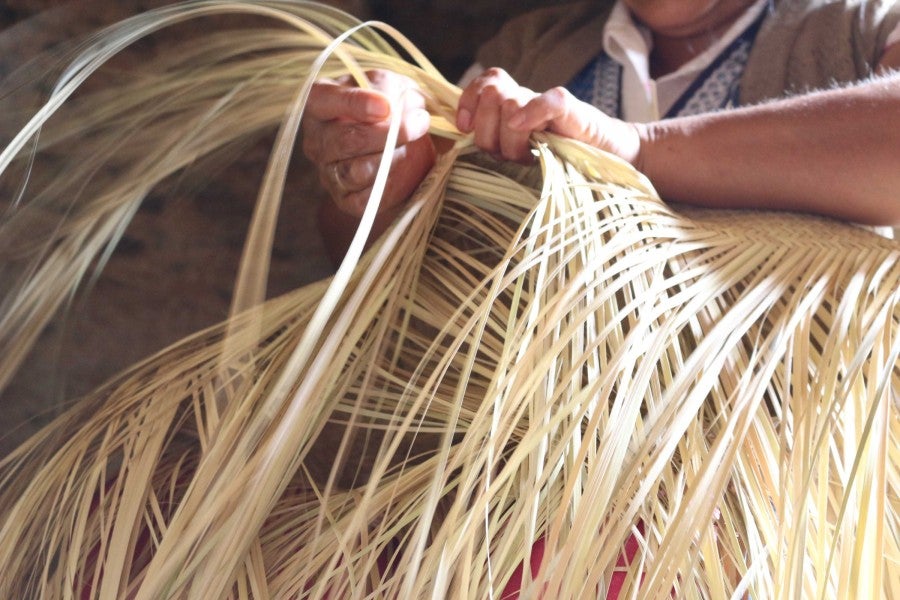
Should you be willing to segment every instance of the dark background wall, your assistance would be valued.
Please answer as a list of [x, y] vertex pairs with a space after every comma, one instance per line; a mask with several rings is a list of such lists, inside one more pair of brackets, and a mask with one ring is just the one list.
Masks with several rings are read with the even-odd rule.
[[[78, 302], [62, 321], [51, 323], [10, 386], [0, 394], [0, 458], [60, 412], [63, 406], [134, 362], [199, 329], [226, 318], [237, 265], [268, 148], [266, 141], [246, 149], [226, 171], [203, 181], [194, 194], [154, 192], [144, 203], [87, 299]], [[55, 64], [32, 60], [60, 41], [75, 40], [99, 27], [172, 0], [9, 0], [0, 4], [0, 138], [8, 140], [18, 121], [10, 115], [31, 116], [42, 98], [41, 86], [29, 83]], [[389, 22], [410, 38], [452, 81], [471, 63], [474, 49], [512, 15], [549, 0], [470, 0], [462, 3], [445, 0], [332, 0], [328, 2], [361, 17]], [[328, 274], [330, 268], [315, 227], [315, 206], [322, 196], [314, 172], [298, 157], [280, 215], [269, 279], [271, 296]], [[0, 212], [8, 196], [0, 195]], [[5, 95], [6, 88], [16, 89], [14, 94]], [[17, 86], [18, 77], [27, 85]]]
[[373, 17], [391, 23], [407, 36], [429, 57], [441, 68], [445, 76], [452, 80], [458, 77], [471, 63], [473, 53], [479, 44], [488, 38], [510, 17], [535, 7], [559, 4], [564, 0], [468, 0], [369, 0], [368, 7]]
[[[221, 321], [227, 314], [235, 273], [262, 169], [268, 156], [266, 141], [247, 149], [227, 171], [206, 180], [194, 195], [154, 193], [144, 203], [89, 297], [75, 306], [64, 321], [50, 325], [10, 386], [0, 394], [0, 459], [60, 411], [65, 403], [87, 392], [132, 363], [205, 326]], [[8, 0], [0, 3], [0, 138], [8, 140], [18, 121], [10, 115], [30, 116], [39, 104], [40, 87], [28, 83], [54, 63], [31, 62], [45, 49], [62, 41], [77, 39], [100, 26], [172, 0]], [[451, 81], [470, 65], [475, 48], [512, 16], [533, 7], [559, 2], [555, 0], [328, 0], [362, 19], [372, 18], [388, 22], [409, 37]], [[315, 229], [315, 206], [322, 194], [313, 172], [299, 156], [289, 184], [293, 188], [280, 212], [268, 290], [273, 295], [326, 275], [330, 270]], [[15, 88], [16, 94], [5, 95], [6, 88]], [[0, 195], [0, 211], [8, 197]], [[17, 76], [27, 85], [16, 85]]]
[[[362, 18], [373, 18], [390, 23], [412, 40], [451, 80], [459, 76], [470, 63], [475, 47], [486, 39], [508, 18], [535, 7], [562, 3], [563, 0], [330, 0], [327, 2], [336, 5]], [[34, 0], [8, 0], [0, 4], [0, 28], [7, 27], [44, 10], [65, 5], [85, 5], [84, 12], [91, 12], [93, 17], [102, 19], [104, 11], [118, 16], [124, 10], [135, 11], [152, 4], [169, 3], [173, 0]]]

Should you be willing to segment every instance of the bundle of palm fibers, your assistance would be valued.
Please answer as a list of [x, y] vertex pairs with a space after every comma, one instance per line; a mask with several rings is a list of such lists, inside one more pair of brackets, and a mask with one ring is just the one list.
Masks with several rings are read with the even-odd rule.
[[[900, 245], [848, 225], [801, 215], [676, 209], [663, 203], [640, 173], [595, 149], [551, 136], [535, 136], [536, 167], [505, 166], [480, 155], [449, 124], [459, 92], [423, 60], [402, 60], [372, 25], [341, 39], [353, 19], [318, 5], [283, 1], [239, 2], [198, 1], [148, 13], [102, 32], [66, 73], [47, 105], [0, 156], [0, 164], [17, 183], [57, 147], [85, 149], [58, 175], [27, 179], [0, 228], [4, 268], [18, 275], [0, 304], [0, 386], [10, 379], [43, 325], [112, 247], [148, 190], [185, 165], [274, 123], [280, 123], [247, 245], [231, 318], [142, 361], [78, 402], [0, 464], [0, 597], [501, 598], [520, 574], [523, 597], [603, 597], [614, 586], [620, 598], [875, 598], [900, 596], [898, 532], [898, 354], [900, 350]], [[369, 207], [345, 261], [332, 278], [263, 302], [266, 263], [284, 176], [309, 83], [316, 76], [357, 75], [369, 68], [389, 68], [414, 78], [427, 94], [434, 134], [456, 139], [388, 232], [368, 252], [362, 253], [388, 167], [384, 160]], [[211, 32], [160, 56], [145, 78], [74, 101], [69, 94], [105, 59], [135, 39], [181, 20], [228, 12], [255, 14], [291, 27]], [[541, 563], [531, 560], [533, 543], [544, 549]]]

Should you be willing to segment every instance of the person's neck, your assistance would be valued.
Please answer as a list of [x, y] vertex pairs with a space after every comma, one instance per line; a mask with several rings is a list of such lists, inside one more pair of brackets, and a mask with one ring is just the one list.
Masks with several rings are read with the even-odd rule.
[[653, 41], [653, 45], [650, 57], [650, 73], [652, 78], [657, 79], [676, 71], [695, 57], [701, 54], [717, 42], [740, 17], [746, 9], [746, 5], [739, 5], [715, 21], [696, 31], [687, 32], [683, 31], [651, 31]]
[[677, 37], [671, 37], [657, 34], [653, 34], [653, 48], [650, 55], [650, 74], [654, 80], [676, 71], [696, 56], [703, 53], [707, 49], [714, 44], [722, 32], [718, 32], [718, 36], [711, 33], [704, 33], [703, 35], [689, 38]]

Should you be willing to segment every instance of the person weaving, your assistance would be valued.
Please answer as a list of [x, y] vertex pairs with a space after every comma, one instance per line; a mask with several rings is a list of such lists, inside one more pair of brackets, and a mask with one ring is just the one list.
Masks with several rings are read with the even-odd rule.
[[[475, 145], [499, 158], [526, 163], [533, 159], [529, 136], [536, 131], [550, 131], [613, 152], [647, 175], [664, 200], [715, 208], [772, 209], [808, 212], [866, 225], [900, 226], [900, 13], [897, 2], [725, 0], [619, 0], [612, 4], [586, 2], [534, 11], [512, 21], [478, 51], [477, 61], [463, 77], [456, 123], [461, 132], [473, 134]], [[339, 260], [365, 207], [383, 147], [390, 114], [390, 98], [412, 87], [409, 81], [392, 73], [372, 72], [373, 90], [357, 89], [348, 81], [320, 81], [313, 89], [304, 126], [304, 150], [332, 199], [321, 207], [320, 228], [333, 259]], [[434, 163], [436, 153], [422, 96], [407, 93], [399, 141], [374, 236], [388, 225]], [[531, 572], [540, 570], [546, 548], [542, 537], [530, 547]], [[519, 598], [522, 564], [501, 593], [503, 599]], [[634, 557], [638, 543], [633, 536], [622, 549], [619, 565], [625, 567]], [[616, 572], [605, 597], [618, 598], [624, 578]]]
[[[532, 158], [528, 139], [531, 132], [545, 130], [585, 142], [621, 156], [647, 175], [664, 200], [709, 207], [776, 209], [815, 213], [867, 225], [893, 226], [900, 223], [900, 55], [900, 5], [892, 0], [808, 0], [789, 2], [759, 0], [619, 0], [615, 3], [587, 2], [541, 9], [514, 19], [477, 52], [477, 64], [465, 75], [456, 123], [482, 149], [504, 159], [527, 162]], [[321, 212], [321, 228], [328, 244], [339, 254], [366, 202], [385, 137], [391, 97], [412, 84], [395, 74], [371, 73], [374, 89], [361, 90], [345, 81], [321, 81], [314, 87], [304, 125], [304, 153], [319, 168], [320, 180], [331, 196]], [[401, 136], [383, 203], [380, 227], [387, 225], [433, 164], [435, 153], [422, 98], [409, 93], [402, 118]]]

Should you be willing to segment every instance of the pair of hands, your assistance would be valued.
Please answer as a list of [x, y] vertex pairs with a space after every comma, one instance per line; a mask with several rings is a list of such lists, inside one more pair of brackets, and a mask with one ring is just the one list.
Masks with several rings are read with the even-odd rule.
[[[372, 84], [370, 89], [355, 88], [349, 80], [322, 80], [313, 87], [307, 106], [303, 127], [303, 151], [318, 170], [320, 180], [339, 210], [356, 218], [363, 213], [380, 160], [391, 118], [391, 99], [403, 97], [400, 133], [380, 211], [385, 213], [398, 206], [411, 195], [435, 161], [435, 147], [428, 133], [429, 115], [425, 108], [425, 100], [411, 80], [391, 72], [373, 71], [368, 74]], [[457, 113], [457, 128], [464, 133], [472, 133], [477, 147], [502, 159], [526, 163], [533, 159], [529, 139], [532, 132], [545, 130], [581, 141], [614, 153], [634, 164], [638, 163], [641, 140], [636, 126], [608, 117], [592, 106], [578, 100], [562, 87], [539, 94], [519, 85], [502, 69], [488, 69], [466, 86], [460, 98]]]

